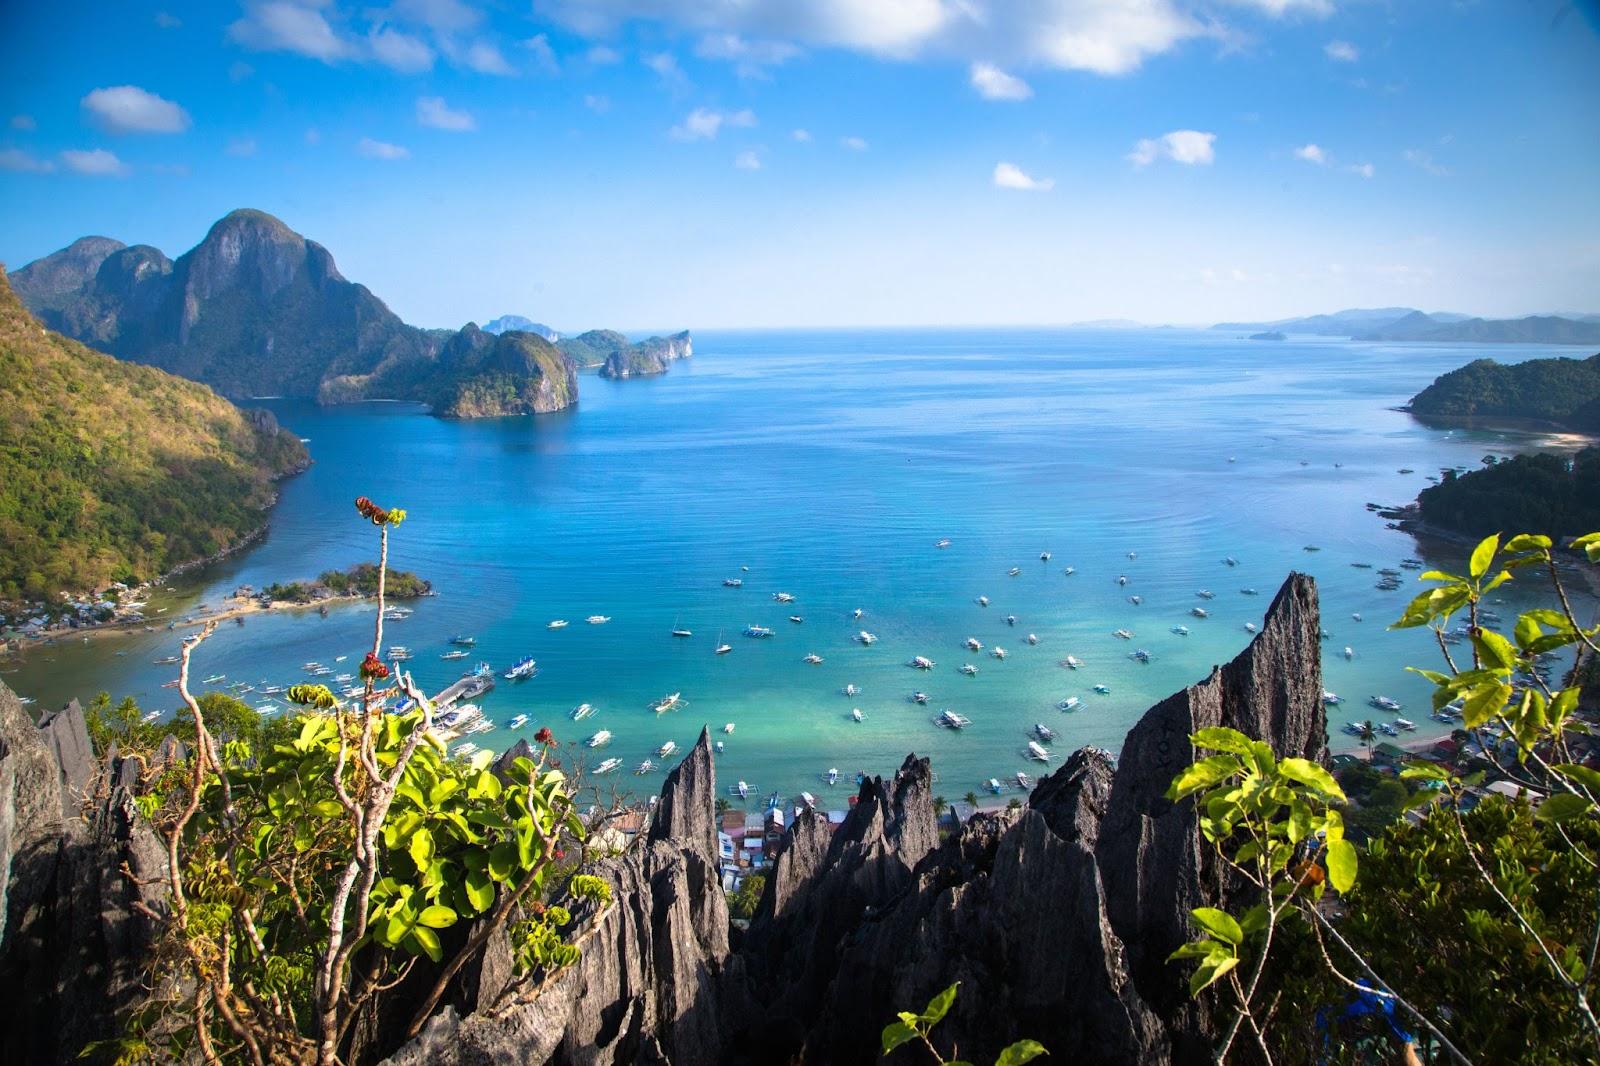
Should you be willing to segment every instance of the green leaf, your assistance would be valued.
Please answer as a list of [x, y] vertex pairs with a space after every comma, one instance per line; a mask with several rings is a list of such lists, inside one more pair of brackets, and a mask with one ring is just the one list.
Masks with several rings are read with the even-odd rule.
[[1239, 923], [1242, 931], [1248, 936], [1257, 934], [1264, 931], [1267, 925], [1269, 908], [1267, 904], [1263, 903], [1254, 906], [1247, 911]]
[[895, 1021], [883, 1029], [881, 1038], [883, 1053], [885, 1055], [907, 1042], [917, 1038], [917, 1031], [902, 1021]]
[[1190, 982], [1191, 995], [1195, 996], [1237, 966], [1240, 959], [1230, 956], [1209, 958], [1198, 967]]
[[1481, 541], [1474, 550], [1470, 558], [1469, 567], [1470, 576], [1475, 579], [1480, 578], [1486, 573], [1498, 548], [1500, 540], [1500, 534], [1494, 534]]
[[1037, 1042], [1029, 1039], [1024, 1039], [1004, 1048], [996, 1060], [995, 1066], [1021, 1066], [1039, 1056], [1048, 1054], [1045, 1048]]
[[1430, 570], [1420, 574], [1417, 580], [1422, 581], [1433, 581], [1449, 583], [1462, 583], [1464, 579], [1457, 575], [1437, 570]]
[[1243, 932], [1238, 922], [1226, 912], [1212, 907], [1194, 908], [1191, 913], [1194, 924], [1217, 939], [1236, 946], [1243, 942]]
[[410, 855], [417, 867], [421, 870], [427, 869], [433, 856], [435, 848], [431, 833], [426, 827], [421, 827], [413, 834], [409, 843], [408, 850]]
[[425, 926], [419, 925], [411, 929], [410, 939], [414, 940], [434, 963], [442, 961], [442, 946], [438, 936], [433, 930]]
[[1525, 614], [1520, 616], [1514, 629], [1514, 637], [1519, 648], [1526, 649], [1528, 645], [1542, 635], [1542, 630], [1537, 621]]
[[1600, 773], [1588, 767], [1578, 764], [1565, 763], [1553, 766], [1554, 770], [1578, 784], [1600, 794]]
[[1584, 797], [1570, 793], [1559, 793], [1548, 798], [1541, 804], [1536, 812], [1536, 818], [1554, 823], [1565, 822], [1582, 815], [1592, 808], [1591, 802]]
[[1226, 727], [1219, 726], [1202, 728], [1191, 735], [1190, 739], [1194, 748], [1226, 752], [1248, 757], [1251, 751], [1251, 740], [1239, 731]]
[[1242, 765], [1239, 757], [1229, 754], [1223, 754], [1206, 758], [1187, 767], [1174, 778], [1166, 794], [1169, 800], [1177, 801], [1199, 790], [1210, 787], [1241, 771]]
[[1209, 958], [1215, 955], [1227, 956], [1232, 954], [1226, 946], [1210, 939], [1204, 938], [1186, 943], [1170, 954], [1167, 961], [1173, 961], [1192, 958]]
[[457, 922], [457, 913], [450, 908], [440, 905], [432, 905], [423, 909], [418, 919], [420, 924], [434, 929], [447, 928]]
[[1282, 775], [1328, 797], [1342, 802], [1345, 798], [1345, 794], [1331, 773], [1323, 767], [1306, 759], [1291, 756], [1280, 761], [1278, 765]]
[[1525, 534], [1520, 534], [1513, 537], [1506, 543], [1505, 550], [1514, 553], [1521, 553], [1549, 549], [1552, 543], [1549, 537], [1543, 535]]
[[1290, 815], [1287, 828], [1289, 840], [1293, 843], [1298, 843], [1311, 834], [1311, 820], [1309, 807], [1301, 800], [1297, 798], [1290, 804]]
[[1326, 865], [1330, 881], [1335, 889], [1341, 893], [1347, 892], [1353, 885], [1356, 879], [1358, 862], [1357, 852], [1353, 844], [1346, 840], [1340, 839], [1328, 843], [1326, 855]]
[[919, 1017], [920, 1020], [931, 1026], [944, 1018], [956, 997], [960, 982], [956, 982], [933, 997]]
[[1511, 670], [1516, 664], [1516, 653], [1508, 640], [1492, 630], [1480, 629], [1472, 638], [1480, 653], [1485, 667], [1492, 670]]
[[1478, 686], [1468, 692], [1463, 703], [1462, 717], [1464, 726], [1469, 730], [1477, 728], [1482, 725], [1503, 708], [1513, 693], [1511, 686], [1502, 682], [1495, 682]]
[[488, 877], [480, 873], [468, 873], [464, 883], [465, 894], [469, 903], [480, 913], [486, 911], [493, 905], [495, 897], [494, 882]]
[[1418, 761], [1419, 762], [1407, 762], [1399, 774], [1402, 779], [1448, 780], [1451, 776], [1448, 771], [1434, 763]]

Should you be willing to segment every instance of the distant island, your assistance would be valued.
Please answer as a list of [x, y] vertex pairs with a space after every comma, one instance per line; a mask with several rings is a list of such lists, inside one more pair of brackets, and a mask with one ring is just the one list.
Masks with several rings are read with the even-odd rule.
[[1507, 366], [1490, 359], [1479, 359], [1443, 375], [1411, 399], [1407, 409], [1418, 418], [1437, 421], [1508, 420], [1531, 422], [1569, 431], [1600, 434], [1600, 354], [1584, 359], [1558, 358], [1532, 360]]
[[1585, 345], [1600, 344], [1600, 315], [1586, 314], [1569, 316], [1539, 315], [1503, 320], [1491, 320], [1446, 312], [1427, 313], [1412, 308], [1394, 307], [1374, 309], [1353, 309], [1327, 314], [1265, 322], [1224, 322], [1211, 328], [1235, 332], [1268, 331], [1342, 337], [1364, 341], [1408, 341], [1454, 343], [1516, 343]]
[[[459, 330], [423, 329], [406, 324], [365, 287], [343, 278], [328, 251], [263, 211], [235, 210], [213, 225], [199, 245], [174, 260], [149, 245], [128, 246], [104, 237], [86, 237], [13, 273], [16, 294], [48, 327], [119, 358], [148, 364], [206, 384], [231, 397], [287, 396], [336, 403], [373, 399], [414, 400], [429, 404], [440, 416], [464, 418], [553, 412], [578, 401], [577, 369], [591, 363], [557, 347], [561, 335], [521, 316], [502, 316], [484, 330], [471, 323]], [[656, 337], [637, 347], [617, 333], [619, 341], [597, 351], [596, 366], [621, 352], [618, 362], [652, 366], [664, 354], [687, 356], [689, 344]]]
[[0, 270], [0, 546], [0, 601], [48, 606], [23, 618], [94, 618], [94, 604], [63, 604], [60, 593], [95, 593], [117, 583], [132, 585], [246, 544], [264, 528], [267, 512], [276, 498], [274, 480], [304, 469], [310, 462], [305, 447], [266, 411], [242, 411], [206, 387], [151, 367], [122, 362], [44, 328], [25, 308]]
[[1279, 331], [1266, 331], [1249, 335], [1248, 339], [1256, 341], [1283, 341], [1287, 339], [1287, 335], [1283, 332]]

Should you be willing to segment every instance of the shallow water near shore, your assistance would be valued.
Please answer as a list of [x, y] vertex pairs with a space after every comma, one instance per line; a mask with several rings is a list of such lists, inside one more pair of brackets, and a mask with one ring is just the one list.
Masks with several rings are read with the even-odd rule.
[[[434, 691], [481, 658], [501, 671], [526, 654], [539, 660], [537, 678], [499, 684], [481, 703], [500, 727], [521, 712], [569, 742], [606, 728], [616, 737], [602, 755], [623, 759], [615, 785], [654, 792], [660, 779], [630, 773], [668, 739], [685, 751], [705, 723], [726, 743], [718, 783], [749, 782], [752, 808], [769, 792], [817, 794], [821, 805], [842, 807], [855, 772], [890, 773], [909, 750], [932, 756], [946, 798], [1048, 769], [1025, 756], [1034, 723], [1055, 729], [1054, 763], [1082, 744], [1115, 749], [1142, 711], [1242, 650], [1289, 570], [1317, 577], [1324, 616], [1326, 685], [1348, 699], [1329, 713], [1334, 748], [1350, 748], [1342, 722], [1382, 716], [1364, 703], [1374, 693], [1395, 697], [1426, 734], [1428, 683], [1403, 668], [1438, 663], [1428, 633], [1385, 631], [1416, 586], [1408, 570], [1398, 592], [1377, 590], [1378, 571], [1424, 550], [1364, 507], [1411, 501], [1432, 473], [1524, 447], [1533, 438], [1506, 430], [1427, 428], [1396, 408], [1440, 373], [1486, 354], [1504, 362], [1580, 351], [1532, 347], [1375, 345], [1303, 337], [1269, 345], [1213, 331], [883, 331], [703, 332], [696, 357], [660, 378], [613, 382], [585, 375], [579, 408], [543, 418], [447, 422], [395, 403], [328, 409], [282, 400], [265, 403], [308, 444], [316, 465], [287, 483], [264, 541], [151, 599], [162, 627], [85, 644], [71, 637], [5, 665], [4, 681], [46, 707], [103, 690], [169, 710], [173, 668], [151, 664], [178, 647], [164, 623], [241, 585], [300, 579], [375, 557], [375, 537], [350, 506], [358, 494], [410, 512], [393, 537], [391, 565], [430, 579], [438, 592], [385, 634], [416, 654], [407, 666]], [[197, 655], [196, 674], [254, 683], [302, 681], [307, 659], [352, 671], [371, 636], [372, 607], [339, 603], [329, 613], [279, 612], [223, 626]], [[1545, 598], [1546, 588], [1521, 580], [1499, 590], [1503, 617]], [[452, 633], [476, 634], [472, 659], [440, 661]], [[1459, 549], [1429, 545], [1429, 566], [1464, 566]], [[683, 693], [685, 708], [659, 717], [648, 705], [669, 692]], [[959, 733], [932, 724], [943, 707], [972, 719]], [[504, 728], [471, 739], [499, 749], [514, 739]], [[580, 724], [567, 715], [581, 701], [599, 710]], [[751, 623], [773, 628], [770, 640], [740, 635]], [[905, 665], [916, 654], [936, 661], [927, 673]], [[869, 648], [852, 639], [863, 628], [880, 638]], [[820, 780], [831, 766], [841, 773], [837, 790]], [[1058, 665], [1069, 653], [1086, 664], [1074, 672]]]

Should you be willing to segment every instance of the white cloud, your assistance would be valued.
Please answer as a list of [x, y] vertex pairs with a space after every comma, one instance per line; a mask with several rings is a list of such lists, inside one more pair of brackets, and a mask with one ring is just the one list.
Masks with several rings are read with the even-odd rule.
[[1309, 143], [1294, 150], [1295, 157], [1301, 160], [1320, 165], [1326, 164], [1328, 160], [1325, 150], [1313, 143]]
[[979, 62], [970, 67], [970, 83], [984, 99], [1000, 101], [1019, 101], [1027, 99], [1033, 95], [1031, 87], [1023, 80], [1007, 73], [995, 65]]
[[32, 153], [19, 149], [0, 149], [0, 170], [28, 173], [47, 173], [56, 169], [51, 161], [35, 157]]
[[111, 133], [179, 133], [189, 128], [191, 121], [186, 111], [177, 104], [132, 85], [95, 89], [82, 99], [81, 104], [99, 126]]
[[1213, 133], [1190, 130], [1179, 130], [1169, 132], [1156, 139], [1141, 139], [1127, 158], [1137, 166], [1145, 166], [1162, 158], [1186, 165], [1209, 165], [1215, 160], [1214, 145], [1217, 136]]
[[1325, 17], [1333, 13], [1334, 5], [1331, 0], [1229, 0], [1236, 5], [1254, 8], [1275, 17], [1281, 17], [1292, 12], [1300, 12], [1319, 17]]
[[1353, 63], [1358, 61], [1360, 57], [1360, 51], [1354, 44], [1341, 40], [1331, 40], [1324, 47], [1324, 51], [1328, 58], [1340, 62]]
[[736, 72], [741, 77], [766, 77], [765, 68], [779, 65], [803, 53], [800, 48], [790, 43], [779, 41], [748, 40], [735, 33], [717, 33], [704, 36], [696, 47], [696, 54], [702, 58], [722, 60], [734, 63]]
[[357, 149], [360, 154], [368, 158], [384, 160], [398, 160], [408, 158], [411, 153], [404, 147], [366, 137], [362, 137], [358, 142]]
[[1403, 158], [1408, 162], [1431, 175], [1439, 177], [1447, 176], [1451, 173], [1448, 168], [1436, 162], [1428, 151], [1420, 149], [1408, 149], [1403, 152]]
[[254, 156], [257, 151], [257, 142], [252, 138], [246, 137], [242, 138], [235, 138], [229, 141], [224, 150], [226, 155], [242, 158]]
[[419, 97], [416, 102], [416, 120], [420, 125], [431, 128], [455, 132], [466, 132], [476, 129], [476, 122], [469, 112], [449, 108], [442, 97]]
[[248, 79], [255, 73], [254, 68], [250, 65], [241, 61], [235, 61], [228, 67], [228, 77], [233, 83], [238, 83]]
[[59, 153], [63, 162], [71, 171], [89, 176], [123, 177], [130, 173], [130, 168], [111, 152], [103, 149], [91, 150], [66, 150]]
[[596, 65], [611, 65], [620, 62], [622, 58], [621, 54], [615, 49], [604, 45], [597, 45], [587, 50], [586, 57], [589, 63]]
[[470, 45], [466, 50], [461, 61], [469, 68], [479, 73], [500, 76], [513, 76], [516, 72], [502, 54], [498, 46], [489, 41], [479, 40]]
[[695, 108], [680, 125], [673, 127], [670, 133], [676, 139], [690, 141], [715, 138], [722, 127], [751, 127], [756, 125], [756, 118], [753, 112], [747, 109], [734, 112], [723, 112], [705, 108]]
[[417, 74], [431, 70], [435, 61], [435, 52], [424, 41], [415, 36], [385, 26], [374, 29], [369, 35], [369, 43], [373, 56], [382, 64], [400, 73]]
[[[1117, 75], [1136, 69], [1148, 58], [1166, 52], [1184, 40], [1213, 32], [1171, 0], [1034, 0], [1024, 3], [981, 3], [974, 0], [835, 0], [806, 4], [785, 0], [746, 0], [712, 3], [697, 0], [547, 0], [539, 6], [568, 28], [592, 38], [612, 33], [630, 19], [647, 19], [694, 32], [782, 40], [898, 58], [935, 54], [976, 61], [1037, 64]], [[1314, 7], [1318, 0], [1257, 0]]]
[[604, 113], [610, 110], [611, 104], [609, 97], [599, 94], [588, 94], [583, 97], [584, 106], [597, 113]]
[[182, 20], [168, 12], [164, 11], [160, 11], [155, 14], [154, 21], [157, 26], [164, 29], [174, 29], [182, 26]]
[[559, 69], [559, 62], [546, 34], [541, 33], [522, 41], [523, 46], [533, 58], [536, 66], [548, 73], [556, 73]]
[[810, 143], [813, 139], [811, 133], [807, 130], [803, 128], [795, 128], [791, 134], [791, 138], [795, 141], [801, 143]]
[[762, 163], [759, 153], [754, 150], [747, 150], [739, 153], [735, 158], [734, 165], [737, 169], [746, 170], [758, 170], [762, 168]]
[[1350, 165], [1345, 168], [1348, 172], [1358, 175], [1365, 179], [1371, 179], [1375, 174], [1375, 166], [1368, 161], [1367, 163], [1355, 164]]
[[[461, 0], [393, 0], [391, 10], [396, 17], [411, 22], [421, 23], [438, 33], [447, 34], [468, 31], [477, 26], [483, 18], [482, 12]], [[321, 0], [307, 0], [318, 4]]]
[[858, 136], [848, 136], [841, 138], [840, 142], [842, 146], [855, 151], [867, 151], [869, 147], [868, 141]]
[[228, 37], [239, 44], [257, 51], [286, 51], [331, 63], [351, 56], [354, 50], [351, 44], [339, 37], [321, 12], [311, 7], [285, 0], [247, 3], [245, 16], [229, 25]]
[[642, 58], [643, 63], [657, 74], [667, 85], [676, 88], [686, 84], [687, 78], [678, 63], [674, 55], [668, 52], [646, 54]]
[[32, 116], [25, 114], [18, 114], [13, 116], [9, 121], [10, 128], [21, 131], [34, 131], [37, 127], [36, 122]]
[[1015, 165], [1008, 162], [996, 163], [992, 176], [993, 184], [999, 188], [1026, 191], [1050, 191], [1054, 186], [1054, 179], [1050, 178], [1037, 179], [1031, 176]]

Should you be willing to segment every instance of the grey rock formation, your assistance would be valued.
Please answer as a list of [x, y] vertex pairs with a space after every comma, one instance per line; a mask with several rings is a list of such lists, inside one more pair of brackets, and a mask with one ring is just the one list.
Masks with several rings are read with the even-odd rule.
[[602, 377], [621, 379], [625, 378], [666, 374], [672, 361], [692, 357], [692, 338], [687, 330], [667, 337], [653, 336], [637, 344], [615, 348], [605, 359], [599, 372]]

